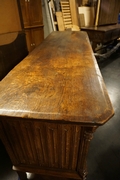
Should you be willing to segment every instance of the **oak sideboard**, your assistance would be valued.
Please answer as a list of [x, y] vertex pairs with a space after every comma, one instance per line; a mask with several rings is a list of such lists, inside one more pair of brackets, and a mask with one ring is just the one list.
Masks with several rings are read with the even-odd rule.
[[11, 159], [13, 166], [13, 170], [16, 170], [21, 180], [27, 179], [26, 172], [56, 177], [67, 179], [74, 179], [85, 180], [87, 173], [86, 159], [89, 147], [90, 140], [92, 139], [94, 131], [100, 126], [107, 122], [113, 115], [114, 113], [105, 85], [90, 44], [86, 32], [79, 32], [66, 31], [62, 32], [53, 32], [37, 47], [13, 69], [8, 74], [0, 83], [0, 137]]

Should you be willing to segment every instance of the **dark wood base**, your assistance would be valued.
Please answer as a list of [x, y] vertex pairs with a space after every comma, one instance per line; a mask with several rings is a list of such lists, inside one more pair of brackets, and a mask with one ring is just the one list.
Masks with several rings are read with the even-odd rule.
[[115, 40], [120, 37], [120, 24], [116, 24], [114, 25], [101, 26], [97, 27], [82, 27], [81, 29], [82, 31], [86, 31], [92, 44], [93, 51], [95, 51], [95, 50], [97, 46], [97, 44], [101, 44], [99, 43], [104, 44], [109, 43], [114, 40]]

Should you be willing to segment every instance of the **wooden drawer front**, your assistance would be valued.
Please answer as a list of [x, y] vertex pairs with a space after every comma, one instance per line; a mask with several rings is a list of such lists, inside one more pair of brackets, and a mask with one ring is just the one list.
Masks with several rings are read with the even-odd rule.
[[90, 41], [98, 42], [102, 42], [104, 38], [104, 33], [103, 32], [95, 31], [87, 31]]
[[78, 152], [80, 139], [81, 127], [76, 125], [68, 124], [58, 124], [43, 122], [34, 122], [19, 120], [13, 121], [15, 120], [5, 120], [2, 124], [1, 133], [1, 137], [2, 137], [6, 138], [3, 143], [6, 143], [9, 148], [8, 151], [14, 165], [24, 165], [29, 166], [36, 165], [37, 167], [41, 167], [54, 168], [72, 170], [76, 170], [77, 164]]
[[112, 30], [108, 31], [105, 32], [105, 37], [103, 41], [104, 41], [104, 43], [111, 41], [112, 35]]
[[116, 39], [120, 37], [120, 29], [115, 29], [114, 31], [113, 29], [112, 36], [112, 40]]
[[104, 41], [104, 43], [114, 40], [120, 37], [120, 29], [112, 29], [114, 30], [106, 31]]

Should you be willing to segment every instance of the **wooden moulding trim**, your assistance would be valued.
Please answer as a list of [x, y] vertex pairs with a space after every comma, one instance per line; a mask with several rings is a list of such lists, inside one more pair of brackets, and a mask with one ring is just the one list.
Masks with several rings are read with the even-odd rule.
[[41, 24], [43, 25], [39, 25], [29, 26], [24, 27], [24, 29], [28, 29], [35, 28], [43, 27], [45, 25]]
[[16, 171], [27, 172], [38, 174], [45, 175], [47, 174], [47, 176], [63, 177], [68, 178], [72, 178], [76, 179], [81, 180], [81, 179], [77, 172], [75, 171], [71, 172], [71, 171], [69, 172], [68, 170], [64, 171], [66, 170], [51, 169], [53, 170], [48, 169], [44, 168], [46, 169], [31, 167], [28, 167], [24, 166], [26, 167], [17, 166], [13, 166], [12, 169]]

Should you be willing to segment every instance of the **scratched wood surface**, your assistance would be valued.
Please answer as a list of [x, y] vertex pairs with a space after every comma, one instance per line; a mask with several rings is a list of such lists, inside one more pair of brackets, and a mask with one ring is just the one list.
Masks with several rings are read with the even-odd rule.
[[96, 61], [93, 54], [86, 32], [75, 32], [68, 31], [64, 32], [54, 32], [48, 36], [40, 46], [39, 46], [32, 52], [20, 63], [0, 82], [0, 116], [12, 116], [26, 118], [33, 118], [43, 120], [56, 120], [70, 122], [75, 122], [80, 123], [101, 125], [107, 121], [113, 114], [113, 109], [104, 83]]

